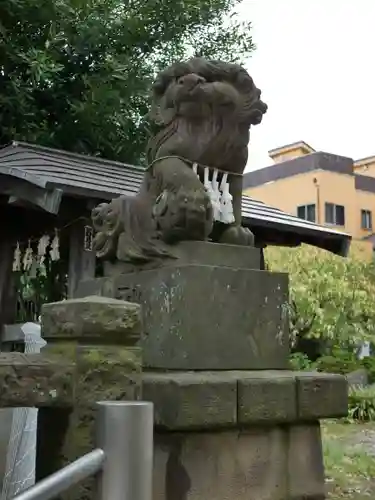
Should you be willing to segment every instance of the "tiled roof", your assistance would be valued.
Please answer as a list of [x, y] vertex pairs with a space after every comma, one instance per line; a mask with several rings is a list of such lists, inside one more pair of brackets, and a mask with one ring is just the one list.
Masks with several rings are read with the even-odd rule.
[[[19, 142], [15, 142], [10, 145], [0, 149], [0, 174], [21, 178], [31, 183], [47, 189], [60, 188], [65, 195], [78, 196], [108, 200], [121, 194], [134, 195], [137, 191], [143, 177], [143, 168], [102, 159]], [[282, 236], [291, 242], [302, 242], [309, 243], [332, 251], [345, 256], [351, 239], [349, 235], [303, 220], [251, 198], [243, 196], [242, 211], [244, 224], [263, 234], [268, 233], [267, 241], [273, 232], [279, 240]]]
[[99, 158], [71, 153], [64, 151], [17, 142], [15, 142], [9, 146], [0, 149], [0, 170], [17, 177], [24, 174], [43, 187], [55, 187], [62, 188], [64, 192], [89, 196], [98, 193], [102, 197], [110, 199], [114, 196], [120, 194], [134, 194], [138, 190], [143, 174], [143, 169], [118, 162], [109, 161]]

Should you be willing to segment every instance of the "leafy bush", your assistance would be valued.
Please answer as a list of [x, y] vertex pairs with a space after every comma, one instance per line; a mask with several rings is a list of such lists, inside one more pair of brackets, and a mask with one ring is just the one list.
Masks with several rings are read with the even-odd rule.
[[366, 369], [368, 376], [368, 382], [371, 384], [375, 383], [375, 357], [371, 356], [368, 356], [359, 361], [362, 368]]
[[331, 356], [322, 356], [313, 364], [313, 368], [321, 372], [331, 373], [346, 374], [362, 369], [366, 370], [368, 378], [368, 382], [371, 384], [375, 383], [375, 357], [371, 356], [364, 357], [363, 359], [358, 359], [356, 355], [343, 350], [340, 350], [336, 348]]
[[307, 355], [303, 353], [299, 352], [295, 352], [290, 355], [289, 360], [289, 364], [291, 369], [297, 371], [301, 371], [308, 370], [312, 369], [312, 364]]
[[350, 420], [360, 421], [362, 422], [375, 421], [375, 386], [370, 386], [368, 387], [354, 387], [350, 388], [349, 393], [349, 409], [348, 416]]
[[296, 249], [284, 248], [266, 248], [265, 255], [267, 266], [272, 270], [289, 273], [290, 285], [289, 316], [292, 348], [303, 339], [322, 339], [322, 348], [319, 355], [332, 354], [332, 348], [335, 347], [354, 352], [358, 345], [366, 341], [372, 342], [374, 337], [375, 311], [375, 304], [373, 298], [375, 294], [375, 265], [356, 258], [344, 258], [336, 256], [331, 253], [306, 245]]
[[318, 359], [314, 365], [316, 370], [322, 372], [332, 373], [345, 374], [349, 373], [363, 367], [360, 360], [353, 355], [347, 352], [341, 351], [336, 349], [332, 355], [327, 356], [323, 356]]

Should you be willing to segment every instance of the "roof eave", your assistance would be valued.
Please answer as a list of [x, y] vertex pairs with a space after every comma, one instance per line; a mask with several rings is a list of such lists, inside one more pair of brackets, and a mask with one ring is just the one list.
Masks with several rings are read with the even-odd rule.
[[9, 196], [8, 204], [16, 204], [21, 202], [25, 202], [34, 206], [42, 209], [47, 212], [55, 215], [58, 214], [63, 194], [63, 190], [54, 187], [48, 188], [45, 180], [39, 177], [13, 168], [0, 169], [0, 178], [2, 176], [1, 191]]
[[303, 243], [310, 244], [317, 247], [331, 252], [342, 257], [347, 257], [349, 253], [352, 237], [344, 233], [321, 231], [317, 228], [310, 228], [284, 224], [279, 223], [258, 218], [244, 217], [243, 220], [246, 225], [253, 229], [255, 233], [261, 227], [262, 238], [266, 245], [280, 245], [280, 239], [279, 235], [282, 231], [282, 243], [286, 246], [298, 246]]

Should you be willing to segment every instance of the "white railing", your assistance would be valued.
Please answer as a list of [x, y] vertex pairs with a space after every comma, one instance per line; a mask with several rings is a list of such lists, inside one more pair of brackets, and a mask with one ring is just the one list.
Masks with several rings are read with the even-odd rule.
[[151, 500], [152, 494], [153, 442], [153, 404], [148, 402], [101, 402], [97, 403], [97, 416], [96, 449], [14, 497], [14, 500], [50, 500], [88, 477], [96, 475], [97, 485], [97, 500]]

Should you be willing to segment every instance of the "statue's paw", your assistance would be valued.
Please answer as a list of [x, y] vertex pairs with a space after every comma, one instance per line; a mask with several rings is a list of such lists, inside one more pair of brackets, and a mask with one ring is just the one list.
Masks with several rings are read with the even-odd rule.
[[255, 241], [253, 233], [247, 228], [240, 226], [230, 226], [222, 234], [220, 239], [220, 243], [235, 245], [248, 246], [254, 246], [254, 241]]
[[207, 238], [211, 231], [213, 222], [212, 213], [212, 206], [209, 198], [204, 190], [193, 190], [182, 187], [176, 192], [164, 191], [155, 202], [153, 213], [157, 221], [159, 230], [163, 239], [167, 242], [189, 240], [203, 240]]

